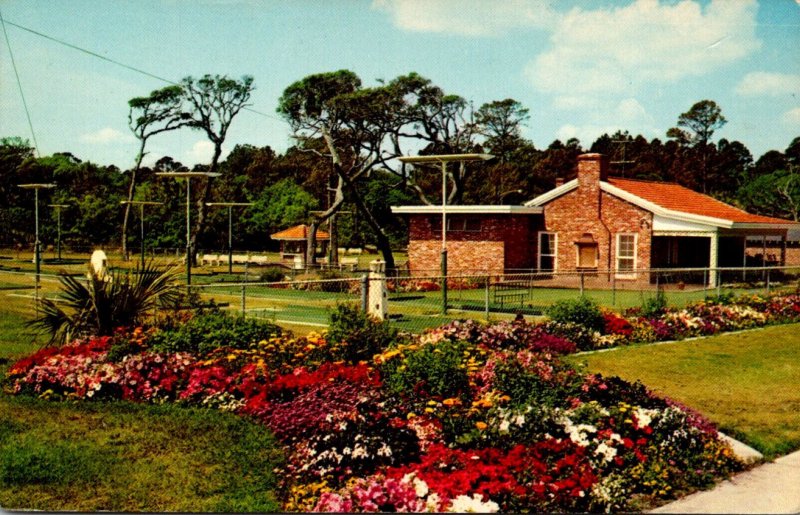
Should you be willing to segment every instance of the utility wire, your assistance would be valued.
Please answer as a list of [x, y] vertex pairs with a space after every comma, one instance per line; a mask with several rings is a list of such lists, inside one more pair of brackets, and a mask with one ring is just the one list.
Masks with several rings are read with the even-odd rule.
[[13, 53], [6, 29], [6, 23], [0, 10], [0, 23], [2, 26], [5, 39], [9, 52], [12, 65], [15, 75], [23, 105], [33, 141], [36, 154], [40, 155], [36, 138], [30, 114], [24, 94], [21, 82], [16, 65]]
[[[158, 80], [173, 85], [178, 85], [177, 82], [159, 76], [141, 69], [104, 56], [92, 51], [64, 41], [10, 21], [4, 20], [5, 23], [48, 40], [111, 63], [135, 72]], [[277, 117], [248, 107], [247, 107], [241, 109], [269, 118], [282, 121], [284, 121]], [[5, 39], [8, 41], [7, 34]], [[3, 28], [5, 30], [5, 24]]]

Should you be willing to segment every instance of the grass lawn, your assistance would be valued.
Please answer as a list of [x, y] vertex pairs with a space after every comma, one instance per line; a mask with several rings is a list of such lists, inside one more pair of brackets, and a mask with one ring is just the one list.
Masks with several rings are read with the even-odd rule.
[[97, 511], [196, 512], [273, 512], [281, 509], [273, 494], [277, 481], [272, 472], [282, 456], [268, 430], [240, 417], [211, 410], [190, 409], [172, 405], [138, 405], [122, 402], [100, 403], [68, 403], [2, 395], [0, 399], [0, 505], [5, 509], [17, 509]]
[[[270, 433], [264, 428], [234, 415], [170, 405], [153, 406], [116, 402], [58, 402], [11, 396], [0, 390], [0, 506], [5, 509], [19, 509], [96, 511], [197, 512], [213, 511], [232, 512], [274, 512], [281, 508], [272, 496], [277, 481], [271, 472], [282, 456]], [[4, 295], [0, 316], [0, 378], [4, 376], [11, 362], [38, 349], [45, 339], [41, 336], [34, 342], [34, 333], [23, 324], [30, 316], [31, 299]]]
[[611, 351], [569, 357], [573, 363], [585, 363], [588, 371], [618, 376], [631, 381], [638, 380], [659, 393], [677, 400], [700, 411], [717, 424], [721, 430], [749, 444], [769, 457], [785, 454], [800, 448], [800, 324], [772, 327], [696, 340], [657, 345], [626, 347]]

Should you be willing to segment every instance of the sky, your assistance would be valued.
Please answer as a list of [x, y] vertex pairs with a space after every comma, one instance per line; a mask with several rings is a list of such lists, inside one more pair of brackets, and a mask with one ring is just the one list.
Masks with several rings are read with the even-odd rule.
[[[250, 111], [242, 111], [234, 120], [224, 147], [227, 153], [237, 144], [269, 146], [281, 153], [293, 144], [288, 126], [274, 110], [285, 87], [310, 74], [346, 69], [356, 72], [367, 87], [415, 71], [450, 93], [465, 97], [476, 109], [485, 103], [513, 97], [531, 112], [522, 134], [539, 148], [575, 137], [587, 148], [600, 135], [621, 130], [663, 140], [680, 115], [703, 98], [715, 101], [728, 121], [714, 136], [744, 142], [756, 159], [771, 149], [783, 151], [800, 132], [800, 0], [283, 0], [0, 0], [6, 35], [0, 42], [0, 137], [19, 136], [37, 143], [40, 156], [67, 151], [84, 160], [125, 169], [132, 167], [139, 145], [128, 127], [128, 100], [167, 85], [163, 81], [52, 41], [58, 40], [170, 81], [207, 74], [255, 77]], [[209, 162], [213, 148], [202, 133], [185, 129], [150, 139], [146, 165], [167, 154], [188, 166]], [[28, 106], [34, 138], [28, 124], [20, 89]]]

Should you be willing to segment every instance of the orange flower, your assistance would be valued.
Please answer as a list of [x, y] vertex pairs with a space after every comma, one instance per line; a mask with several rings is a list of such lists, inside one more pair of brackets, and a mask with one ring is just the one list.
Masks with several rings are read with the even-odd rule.
[[476, 428], [481, 431], [485, 430], [488, 427], [487, 424], [481, 421], [479, 421], [475, 423]]

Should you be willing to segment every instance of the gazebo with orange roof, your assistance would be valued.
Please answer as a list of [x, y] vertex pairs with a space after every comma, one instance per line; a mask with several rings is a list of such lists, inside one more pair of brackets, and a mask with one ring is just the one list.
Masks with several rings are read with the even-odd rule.
[[[281, 259], [293, 259], [299, 256], [304, 262], [306, 257], [307, 242], [309, 227], [304, 224], [300, 224], [270, 235], [272, 239], [280, 242], [280, 253]], [[331, 236], [325, 231], [318, 229], [316, 235], [316, 239], [321, 247], [321, 254], [326, 255], [328, 244]]]

